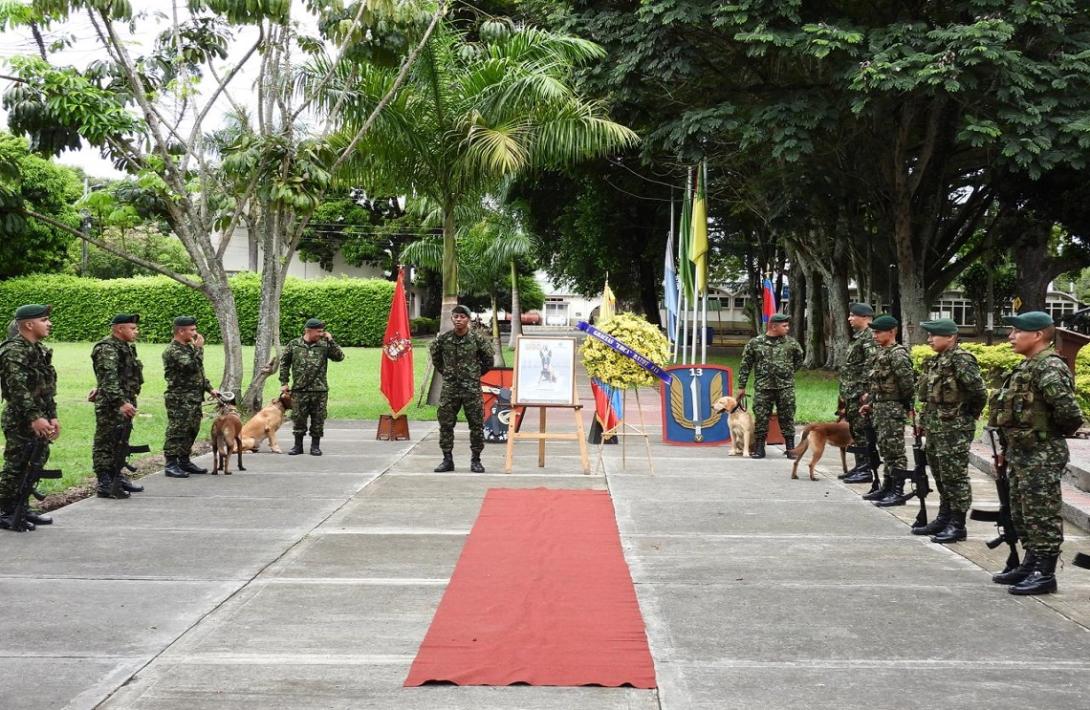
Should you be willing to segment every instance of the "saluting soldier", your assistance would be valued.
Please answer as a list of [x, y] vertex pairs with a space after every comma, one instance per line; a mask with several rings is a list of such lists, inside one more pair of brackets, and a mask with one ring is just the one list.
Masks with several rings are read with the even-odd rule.
[[766, 326], [766, 333], [748, 340], [743, 352], [741, 365], [736, 383], [736, 400], [745, 397], [747, 381], [752, 370], [754, 377], [754, 387], [756, 391], [753, 404], [755, 423], [755, 441], [751, 458], [764, 458], [770, 416], [775, 407], [785, 442], [785, 457], [792, 458], [790, 451], [794, 446], [794, 418], [796, 406], [794, 374], [801, 366], [804, 356], [803, 350], [797, 341], [789, 336], [790, 320], [786, 314], [777, 313], [770, 318]]
[[931, 542], [948, 543], [966, 540], [965, 518], [972, 501], [968, 463], [969, 451], [977, 420], [987, 402], [987, 391], [975, 356], [959, 346], [957, 325], [951, 318], [923, 321], [920, 326], [928, 333], [927, 342], [936, 354], [925, 362], [918, 384], [918, 399], [923, 403], [920, 413], [920, 423], [926, 438], [925, 448], [928, 462], [940, 496], [939, 511], [930, 524], [912, 527], [912, 533], [918, 535], [932, 535]]
[[[122, 443], [118, 441], [117, 430], [125, 421], [133, 419], [137, 412], [137, 399], [143, 383], [142, 364], [138, 358], [134, 343], [139, 333], [139, 314], [116, 314], [111, 321], [111, 334], [93, 345], [91, 357], [97, 382], [94, 401], [96, 426], [93, 443], [92, 462], [97, 481], [97, 496], [105, 498], [129, 498], [131, 493], [143, 491], [143, 486], [133, 484], [124, 471], [114, 470], [116, 447]], [[119, 487], [112, 487], [112, 478], [115, 474], [120, 477]]]
[[452, 312], [453, 329], [438, 335], [430, 346], [430, 355], [435, 372], [440, 373], [443, 379], [437, 417], [440, 427], [439, 445], [444, 458], [434, 472], [447, 472], [455, 470], [452, 453], [454, 441], [454, 428], [459, 409], [464, 409], [470, 434], [471, 461], [470, 470], [476, 473], [486, 472], [479, 456], [484, 448], [483, 417], [483, 405], [480, 378], [492, 368], [493, 348], [487, 337], [469, 329], [470, 311], [465, 305], [457, 305]]
[[896, 332], [900, 323], [890, 315], [882, 315], [872, 321], [871, 326], [878, 349], [873, 359], [868, 379], [868, 390], [862, 397], [861, 415], [872, 416], [877, 436], [877, 446], [884, 466], [883, 483], [879, 489], [862, 497], [866, 500], [870, 500], [882, 507], [906, 504], [899, 496], [903, 496], [904, 480], [894, 487], [891, 468], [907, 468], [904, 428], [907, 414], [913, 404], [915, 376], [909, 350], [896, 342]]
[[328, 391], [327, 370], [329, 361], [341, 362], [345, 357], [343, 350], [334, 342], [333, 335], [325, 329], [325, 325], [320, 319], [312, 318], [306, 321], [303, 335], [289, 342], [283, 352], [280, 370], [281, 394], [291, 392], [294, 445], [288, 455], [299, 455], [303, 453], [303, 442], [309, 418], [311, 440], [310, 455], [321, 456], [320, 441], [324, 433], [324, 424], [327, 414]]
[[183, 479], [191, 474], [205, 474], [208, 470], [189, 461], [192, 447], [200, 431], [202, 416], [202, 403], [205, 393], [219, 395], [205, 376], [203, 361], [204, 336], [197, 331], [197, 322], [194, 316], [179, 316], [173, 320], [173, 338], [164, 350], [162, 355], [165, 378], [167, 382], [165, 401], [167, 413], [167, 425], [164, 447], [166, 462], [166, 476]]
[[[860, 413], [862, 395], [867, 391], [869, 373], [873, 359], [878, 349], [871, 327], [874, 311], [867, 303], [858, 303], [850, 305], [848, 321], [853, 333], [839, 375], [839, 397], [843, 404], [845, 417], [849, 424], [854, 446], [860, 447], [866, 445], [868, 418]], [[867, 456], [854, 453], [855, 465], [852, 470], [838, 476], [850, 483], [868, 483], [879, 473], [871, 470], [871, 464]]]
[[[57, 439], [61, 430], [55, 402], [57, 374], [52, 364], [52, 351], [41, 343], [51, 333], [50, 305], [29, 304], [18, 307], [14, 314], [19, 331], [0, 345], [0, 391], [6, 403], [0, 421], [5, 437], [4, 464], [0, 477], [0, 527], [10, 528], [10, 517], [19, 503], [17, 493], [21, 476], [29, 463], [38, 468], [44, 467], [49, 455], [49, 443]], [[52, 524], [52, 519], [32, 510], [26, 513], [27, 529], [33, 530], [35, 526]], [[46, 442], [37, 461], [28, 462], [29, 450], [37, 437]]]
[[1026, 551], [1022, 564], [1013, 570], [992, 576], [996, 583], [1013, 585], [1008, 590], [1011, 594], [1032, 595], [1057, 592], [1055, 568], [1063, 538], [1060, 480], [1070, 457], [1065, 437], [1074, 434], [1082, 425], [1083, 419], [1075, 394], [1072, 373], [1052, 347], [1055, 330], [1052, 318], [1046, 312], [1032, 311], [1004, 319], [1011, 328], [1008, 338], [1013, 350], [1024, 357], [994, 396], [990, 408], [991, 424], [1000, 428], [1008, 470], [1012, 521]]

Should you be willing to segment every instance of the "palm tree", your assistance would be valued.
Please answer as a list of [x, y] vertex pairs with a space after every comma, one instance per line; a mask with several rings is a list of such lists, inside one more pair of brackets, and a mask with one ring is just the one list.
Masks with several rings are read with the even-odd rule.
[[[440, 328], [449, 329], [449, 313], [458, 300], [457, 213], [459, 206], [476, 205], [504, 179], [534, 168], [558, 167], [632, 146], [638, 139], [633, 131], [607, 119], [600, 104], [585, 100], [573, 89], [576, 68], [604, 56], [604, 51], [591, 41], [491, 20], [480, 27], [481, 40], [474, 42], [448, 22], [435, 30], [396, 97], [386, 106], [350, 158], [341, 165], [340, 179], [391, 194], [408, 194], [426, 197], [438, 206], [442, 216], [442, 257], [443, 303]], [[359, 80], [347, 100], [337, 81], [331, 83], [326, 100], [331, 107], [341, 100], [350, 103], [350, 112], [364, 120], [395, 79], [391, 71], [369, 63], [355, 68]], [[357, 127], [349, 124], [345, 135], [354, 135]]]

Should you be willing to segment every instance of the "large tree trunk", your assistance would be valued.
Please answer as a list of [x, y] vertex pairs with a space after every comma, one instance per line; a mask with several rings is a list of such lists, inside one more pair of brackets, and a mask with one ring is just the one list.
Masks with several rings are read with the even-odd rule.
[[279, 222], [263, 217], [259, 220], [260, 230], [258, 234], [263, 248], [261, 276], [261, 289], [251, 382], [240, 402], [240, 408], [256, 413], [263, 406], [265, 383], [269, 375], [274, 372], [280, 356], [281, 298], [287, 270], [280, 261], [281, 243]]
[[240, 330], [235, 299], [227, 281], [226, 275], [221, 268], [205, 276], [205, 281], [201, 289], [210, 301], [218, 323], [224, 350], [224, 369], [218, 390], [237, 392], [241, 385], [243, 375], [242, 350], [239, 334]]
[[500, 334], [498, 316], [498, 303], [495, 291], [490, 294], [490, 302], [492, 314], [491, 321], [491, 325], [494, 353], [494, 367], [506, 367], [506, 365], [503, 353], [502, 340]]
[[898, 313], [901, 325], [902, 342], [908, 345], [920, 344], [926, 341], [926, 334], [918, 325], [923, 321], [928, 319], [930, 311], [925, 284], [924, 256], [916, 254], [910, 201], [906, 198], [898, 206], [895, 217], [894, 239], [897, 262], [897, 282], [899, 297], [892, 306]]
[[[439, 332], [442, 333], [452, 329], [451, 314], [458, 301], [458, 275], [456, 245], [455, 204], [449, 200], [443, 207], [443, 252], [442, 275], [442, 305], [440, 315]], [[428, 390], [427, 403], [433, 405], [438, 405], [442, 386], [442, 375], [433, 370]]]
[[791, 328], [796, 338], [804, 345], [807, 341], [808, 332], [811, 326], [807, 318], [806, 304], [808, 300], [808, 286], [804, 271], [798, 262], [797, 256], [792, 256], [790, 278], [790, 302]]
[[810, 268], [804, 265], [808, 296], [806, 306], [806, 319], [809, 326], [807, 330], [804, 348], [806, 352], [803, 367], [809, 369], [815, 369], [824, 366], [826, 358], [824, 342], [825, 308], [822, 285], [822, 280], [817, 269]]
[[1026, 220], [1018, 220], [1023, 226], [1023, 236], [1014, 248], [1016, 267], [1016, 293], [1022, 302], [1019, 312], [1036, 311], [1045, 311], [1048, 285], [1058, 275], [1077, 266], [1066, 260], [1061, 261], [1049, 255], [1049, 238], [1052, 225]]
[[521, 307], [520, 298], [517, 280], [517, 265], [515, 260], [512, 260], [510, 265], [511, 273], [511, 295], [512, 307], [510, 317], [510, 330], [508, 346], [514, 349], [517, 338], [522, 334], [521, 319]]
[[639, 265], [639, 291], [641, 308], [649, 323], [656, 325], [661, 325], [661, 319], [659, 307], [659, 285], [656, 281], [656, 270], [651, 260], [641, 259]]
[[829, 353], [828, 363], [831, 368], [838, 369], [843, 361], [851, 335], [847, 318], [849, 306], [849, 293], [848, 286], [850, 261], [848, 251], [848, 243], [846, 239], [841, 239], [836, 242], [833, 250], [830, 275], [828, 282], [828, 311], [831, 317], [831, 330], [828, 349]]

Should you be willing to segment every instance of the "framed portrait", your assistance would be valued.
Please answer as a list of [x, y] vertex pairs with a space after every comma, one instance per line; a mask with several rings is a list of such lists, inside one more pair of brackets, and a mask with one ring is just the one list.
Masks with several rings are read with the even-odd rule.
[[513, 392], [513, 405], [550, 406], [573, 406], [578, 404], [575, 386], [575, 366], [576, 342], [574, 338], [521, 336], [516, 341]]

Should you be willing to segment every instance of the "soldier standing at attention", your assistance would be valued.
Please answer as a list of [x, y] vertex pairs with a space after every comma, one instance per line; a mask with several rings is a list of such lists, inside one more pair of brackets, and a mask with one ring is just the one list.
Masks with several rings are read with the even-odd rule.
[[896, 342], [897, 320], [889, 315], [882, 315], [872, 321], [871, 326], [878, 349], [873, 359], [868, 378], [868, 391], [862, 396], [861, 415], [873, 417], [879, 453], [885, 468], [882, 487], [862, 497], [882, 507], [906, 504], [896, 496], [903, 494], [904, 480], [895, 489], [890, 468], [907, 468], [907, 462], [904, 431], [906, 416], [912, 406], [914, 395], [914, 370], [908, 349]]
[[[37, 437], [51, 443], [58, 438], [61, 430], [55, 403], [57, 374], [52, 364], [52, 351], [41, 343], [51, 333], [50, 305], [26, 304], [14, 311], [19, 333], [0, 344], [0, 389], [6, 402], [0, 422], [5, 436], [4, 464], [0, 477], [0, 527], [10, 528], [9, 516], [13, 514], [18, 503], [16, 497], [20, 479], [28, 463], [29, 447]], [[52, 523], [52, 519], [29, 510], [26, 515], [27, 529]], [[48, 442], [34, 466], [43, 468], [49, 456]]]
[[[854, 333], [848, 346], [844, 361], [840, 369], [839, 397], [843, 404], [845, 417], [849, 424], [854, 446], [865, 445], [868, 419], [859, 412], [862, 396], [867, 390], [868, 377], [873, 358], [878, 349], [871, 327], [874, 311], [868, 304], [858, 303], [850, 306], [848, 320]], [[878, 475], [876, 471], [872, 471], [868, 457], [855, 454], [855, 467], [850, 471], [837, 477], [852, 483], [866, 483], [871, 481], [871, 477]]]
[[1033, 595], [1057, 592], [1055, 568], [1063, 539], [1060, 480], [1069, 459], [1068, 446], [1064, 437], [1074, 434], [1084, 422], [1075, 394], [1072, 373], [1052, 347], [1055, 330], [1052, 318], [1046, 312], [1034, 311], [1003, 319], [1012, 328], [1008, 337], [1014, 351], [1024, 357], [993, 397], [990, 408], [990, 423], [1000, 428], [1008, 467], [1011, 515], [1018, 535], [1023, 541], [1025, 553], [1021, 567], [992, 576], [995, 583], [1010, 584], [1008, 592], [1018, 595]]
[[345, 354], [335, 342], [331, 333], [325, 330], [325, 323], [315, 318], [306, 320], [304, 334], [288, 343], [283, 352], [280, 370], [281, 394], [291, 392], [294, 445], [288, 455], [299, 455], [303, 453], [303, 439], [307, 432], [308, 417], [310, 424], [311, 445], [309, 452], [311, 456], [321, 456], [320, 440], [324, 433], [324, 423], [327, 413], [328, 390], [327, 375], [328, 360], [339, 362], [344, 360]]
[[[121, 444], [116, 435], [118, 427], [127, 420], [132, 420], [137, 412], [137, 400], [143, 381], [142, 364], [138, 358], [134, 343], [139, 333], [139, 314], [118, 314], [111, 321], [111, 335], [94, 344], [91, 357], [97, 382], [94, 402], [96, 426], [93, 443], [93, 467], [97, 480], [97, 496], [105, 498], [128, 498], [130, 493], [143, 491], [143, 487], [132, 483], [123, 471], [114, 470], [116, 447]], [[113, 475], [120, 475], [120, 488], [112, 488]]]
[[928, 343], [936, 355], [925, 362], [918, 386], [918, 399], [924, 403], [920, 415], [920, 422], [926, 437], [925, 453], [940, 496], [939, 513], [929, 525], [912, 527], [912, 533], [918, 535], [933, 535], [931, 542], [948, 543], [966, 540], [965, 518], [972, 501], [968, 463], [969, 451], [977, 420], [987, 402], [987, 391], [975, 356], [959, 347], [957, 324], [951, 319], [945, 318], [920, 323], [928, 335]]
[[471, 459], [470, 470], [475, 473], [486, 472], [479, 458], [484, 448], [483, 419], [483, 405], [480, 378], [493, 367], [493, 347], [486, 337], [469, 329], [470, 311], [465, 305], [457, 305], [452, 312], [453, 329], [438, 335], [430, 346], [430, 355], [434, 369], [443, 379], [437, 417], [440, 427], [439, 445], [444, 458], [434, 472], [455, 471], [452, 454], [455, 422], [460, 408], [465, 411], [470, 437]]
[[800, 344], [788, 335], [790, 318], [784, 314], [774, 314], [768, 321], [765, 334], [753, 338], [745, 345], [740, 369], [736, 384], [736, 399], [741, 400], [745, 395], [745, 388], [751, 369], [754, 374], [754, 386], [756, 390], [753, 406], [755, 421], [755, 440], [752, 458], [764, 458], [766, 439], [773, 407], [776, 411], [784, 438], [785, 457], [792, 458], [790, 451], [794, 446], [794, 417], [796, 408], [794, 374], [801, 366], [804, 354]]
[[203, 361], [204, 336], [197, 331], [196, 319], [191, 316], [179, 316], [173, 320], [173, 338], [164, 350], [162, 355], [165, 378], [167, 382], [165, 401], [168, 419], [164, 447], [166, 462], [166, 476], [183, 479], [191, 474], [206, 474], [208, 469], [197, 466], [190, 461], [192, 446], [200, 430], [202, 415], [201, 405], [205, 392], [218, 396], [219, 392], [211, 386], [205, 375]]

